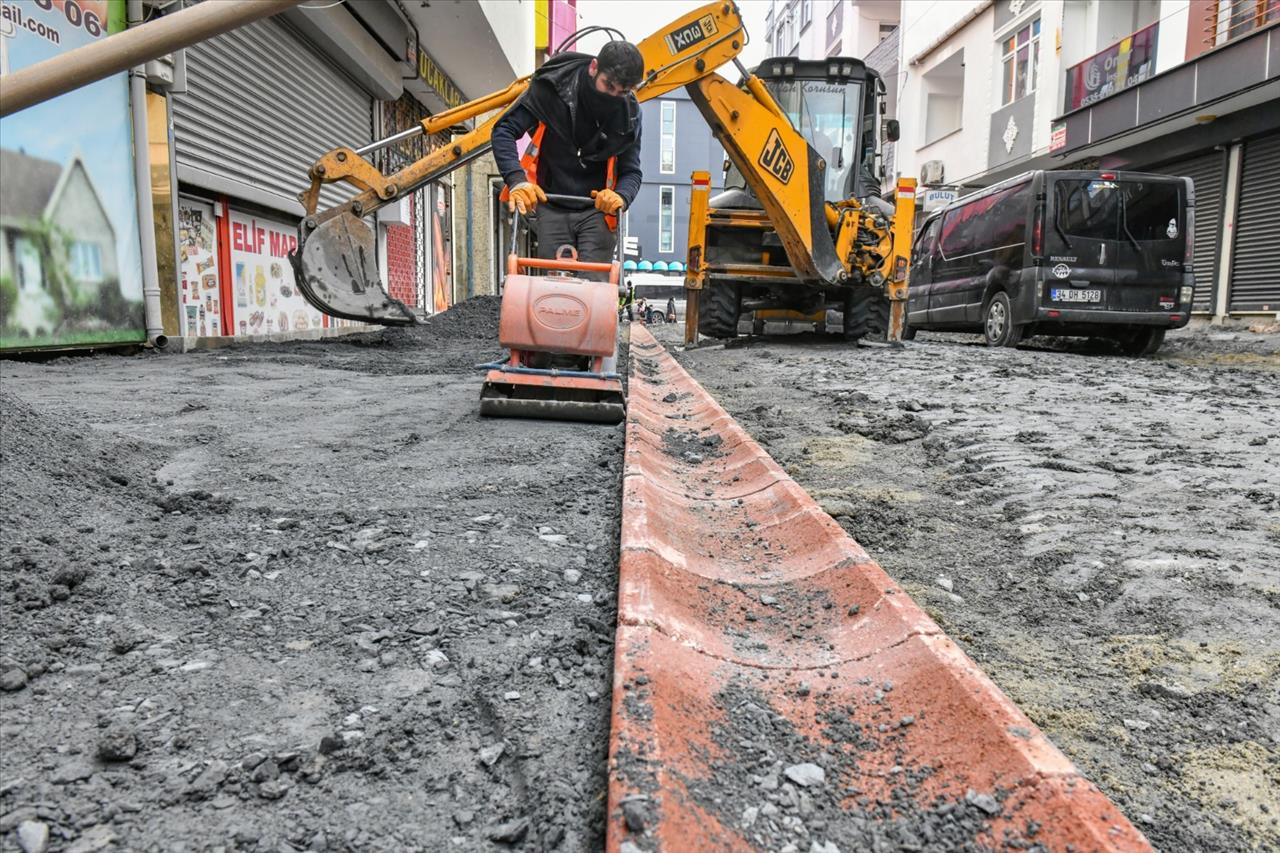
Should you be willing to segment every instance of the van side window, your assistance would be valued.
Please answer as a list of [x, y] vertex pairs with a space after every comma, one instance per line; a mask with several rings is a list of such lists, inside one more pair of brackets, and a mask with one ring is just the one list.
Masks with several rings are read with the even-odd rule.
[[941, 231], [941, 246], [943, 254], [949, 258], [1024, 243], [1026, 238], [1027, 203], [1030, 192], [1030, 183], [1026, 182], [983, 197], [949, 211], [944, 215]]

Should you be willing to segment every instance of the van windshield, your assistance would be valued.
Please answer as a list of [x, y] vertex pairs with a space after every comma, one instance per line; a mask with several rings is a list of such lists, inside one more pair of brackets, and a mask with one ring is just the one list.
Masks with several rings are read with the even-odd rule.
[[1122, 235], [1140, 242], [1175, 239], [1180, 231], [1182, 201], [1179, 184], [1172, 182], [1119, 181], [1098, 179], [1063, 179], [1055, 183], [1055, 214], [1058, 228], [1067, 235], [1092, 239], [1119, 239]]

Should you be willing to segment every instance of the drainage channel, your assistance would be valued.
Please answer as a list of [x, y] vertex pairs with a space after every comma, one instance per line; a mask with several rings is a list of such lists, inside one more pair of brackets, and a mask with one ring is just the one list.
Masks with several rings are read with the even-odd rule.
[[1152, 850], [1148, 842], [881, 568], [820, 508], [673, 359], [646, 329], [632, 325], [611, 740], [607, 850], [628, 853], [644, 850], [757, 850], [846, 851], [868, 849]]

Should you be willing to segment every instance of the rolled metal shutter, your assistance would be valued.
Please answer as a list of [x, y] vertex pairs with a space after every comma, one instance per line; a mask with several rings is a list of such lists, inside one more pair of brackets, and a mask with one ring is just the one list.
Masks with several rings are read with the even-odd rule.
[[1276, 203], [1280, 196], [1280, 134], [1274, 134], [1246, 141], [1244, 145], [1239, 206], [1236, 223], [1229, 296], [1229, 312], [1280, 311], [1280, 218], [1276, 212]]
[[[268, 18], [232, 31], [187, 49], [187, 93], [173, 95], [176, 155], [180, 178], [199, 184], [200, 174], [212, 175], [246, 185], [248, 198], [264, 193], [279, 197], [280, 209], [298, 213], [297, 194], [308, 186], [307, 170], [317, 157], [339, 144], [359, 148], [372, 140], [372, 98], [326, 57], [276, 19]], [[334, 204], [352, 195], [354, 191], [326, 188], [321, 192], [322, 207]]]
[[1210, 152], [1191, 159], [1163, 165], [1154, 170], [1166, 174], [1190, 177], [1194, 182], [1196, 198], [1193, 271], [1195, 282], [1193, 311], [1213, 311], [1223, 222], [1224, 175], [1226, 166], [1225, 152]]

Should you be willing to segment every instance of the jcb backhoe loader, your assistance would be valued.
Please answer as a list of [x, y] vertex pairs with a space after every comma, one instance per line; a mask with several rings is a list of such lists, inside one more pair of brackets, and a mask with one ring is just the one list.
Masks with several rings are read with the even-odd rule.
[[[753, 75], [737, 59], [748, 37], [734, 2], [715, 2], [691, 12], [638, 44], [646, 72], [635, 96], [644, 102], [684, 85], [733, 164], [729, 182], [739, 184], [709, 203], [707, 173], [696, 174], [686, 280], [692, 317], [698, 317], [698, 291], [704, 291], [701, 328], [708, 335], [733, 336], [742, 309], [782, 308], [811, 312], [829, 307], [844, 311], [847, 336], [857, 338], [876, 326], [869, 318], [893, 316], [889, 337], [900, 329], [914, 204], [914, 181], [901, 182], [895, 208], [877, 196], [883, 86], [878, 75], [853, 58], [805, 62], [791, 58], [766, 60]], [[504, 90], [424, 119], [420, 126], [356, 150], [342, 146], [323, 155], [310, 169], [311, 187], [299, 196], [306, 212], [294, 261], [300, 291], [320, 310], [338, 316], [383, 325], [414, 324], [414, 312], [388, 295], [378, 280], [374, 232], [362, 218], [486, 152], [497, 118], [528, 88], [529, 78], [520, 78]], [[373, 151], [418, 134], [434, 134], [496, 110], [487, 120], [394, 174], [385, 176], [365, 157]], [[317, 210], [322, 184], [344, 182], [361, 191], [348, 201], [325, 211]], [[731, 61], [742, 75], [740, 83], [731, 82], [714, 71]]]

